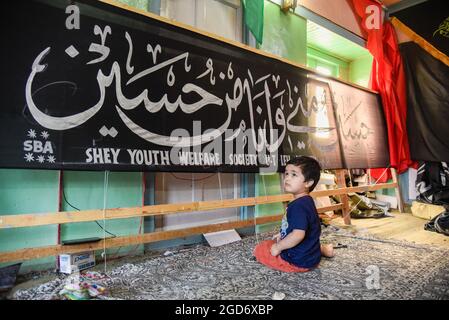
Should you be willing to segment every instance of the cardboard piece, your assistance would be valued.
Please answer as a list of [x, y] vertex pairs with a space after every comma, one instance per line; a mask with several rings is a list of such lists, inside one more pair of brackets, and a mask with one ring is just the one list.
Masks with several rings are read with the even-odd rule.
[[85, 252], [70, 254], [65, 254], [59, 255], [59, 259], [60, 271], [62, 273], [70, 274], [79, 270], [79, 271], [95, 266], [95, 256], [94, 251], [89, 251]]
[[242, 240], [239, 234], [237, 233], [235, 229], [231, 229], [233, 230], [228, 230], [215, 232], [204, 234], [203, 234], [205, 238], [211, 247], [215, 247], [234, 242]]

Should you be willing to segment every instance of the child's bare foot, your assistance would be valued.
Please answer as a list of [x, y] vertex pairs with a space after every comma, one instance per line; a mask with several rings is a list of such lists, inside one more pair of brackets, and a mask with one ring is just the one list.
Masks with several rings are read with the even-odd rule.
[[321, 254], [326, 257], [329, 258], [331, 258], [335, 256], [334, 249], [332, 244], [322, 244], [321, 247]]

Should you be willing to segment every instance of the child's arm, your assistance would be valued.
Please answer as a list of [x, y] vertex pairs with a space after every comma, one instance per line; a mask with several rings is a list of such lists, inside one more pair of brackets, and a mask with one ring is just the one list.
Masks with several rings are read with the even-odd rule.
[[271, 248], [271, 253], [274, 257], [275, 256], [279, 255], [282, 251], [296, 246], [297, 245], [303, 240], [305, 236], [305, 231], [303, 230], [295, 229], [290, 233], [285, 237], [285, 238], [278, 242], [273, 244]]
[[272, 240], [276, 240], [276, 242], [279, 242], [281, 239], [281, 235], [282, 234], [278, 233], [272, 237]]

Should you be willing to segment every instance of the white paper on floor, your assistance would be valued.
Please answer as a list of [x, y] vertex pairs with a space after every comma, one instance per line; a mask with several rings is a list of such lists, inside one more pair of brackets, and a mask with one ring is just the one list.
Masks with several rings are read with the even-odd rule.
[[205, 238], [211, 247], [215, 247], [234, 242], [242, 240], [241, 239], [241, 238], [234, 228], [233, 230], [228, 230], [215, 232], [204, 234], [203, 234]]
[[376, 199], [385, 202], [390, 203], [390, 207], [393, 209], [397, 209], [398, 207], [398, 202], [396, 197], [387, 195], [377, 194], [376, 192]]
[[272, 297], [273, 300], [282, 300], [286, 297], [285, 293], [279, 292], [275, 292]]

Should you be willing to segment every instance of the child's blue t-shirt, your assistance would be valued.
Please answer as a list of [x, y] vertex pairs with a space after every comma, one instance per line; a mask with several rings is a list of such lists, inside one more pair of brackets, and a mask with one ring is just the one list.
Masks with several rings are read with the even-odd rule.
[[297, 229], [305, 231], [305, 237], [298, 245], [292, 248], [281, 251], [281, 258], [286, 261], [294, 265], [305, 268], [311, 268], [317, 266], [321, 259], [320, 242], [321, 226], [320, 222], [313, 199], [307, 195], [296, 199], [288, 204], [287, 209], [286, 217], [284, 216], [281, 227], [281, 237], [282, 239], [295, 229]]

